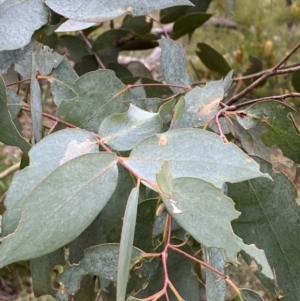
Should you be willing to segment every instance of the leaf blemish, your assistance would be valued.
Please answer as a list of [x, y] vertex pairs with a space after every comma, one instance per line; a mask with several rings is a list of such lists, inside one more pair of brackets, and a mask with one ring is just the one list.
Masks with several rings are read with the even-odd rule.
[[173, 213], [177, 214], [181, 214], [183, 212], [175, 206], [174, 203], [171, 202], [171, 204], [173, 208]]
[[160, 136], [158, 143], [158, 145], [166, 145], [168, 142], [168, 138], [167, 137], [162, 135], [163, 136]]

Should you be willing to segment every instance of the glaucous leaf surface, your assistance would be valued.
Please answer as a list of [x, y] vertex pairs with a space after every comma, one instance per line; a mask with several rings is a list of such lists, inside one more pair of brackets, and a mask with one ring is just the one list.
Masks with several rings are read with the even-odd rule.
[[33, 147], [29, 153], [30, 165], [15, 175], [14, 177], [6, 198], [5, 203], [6, 210], [3, 216], [3, 221], [2, 236], [5, 236], [14, 232], [18, 226], [22, 213], [23, 202], [28, 196], [39, 184], [59, 167], [71, 159], [87, 153], [97, 153], [99, 150], [95, 137], [90, 133], [84, 130], [78, 129], [66, 129], [55, 133], [45, 138], [39, 143]]
[[239, 123], [246, 128], [255, 128], [256, 125], [263, 125], [266, 129], [261, 132], [260, 136], [265, 145], [269, 147], [276, 145], [281, 149], [284, 155], [297, 163], [300, 162], [300, 136], [292, 120], [291, 113], [296, 111], [293, 108], [279, 101], [265, 101], [252, 105], [245, 110], [247, 116], [238, 119]]
[[0, 267], [18, 261], [32, 259], [49, 253], [67, 244], [79, 236], [97, 216], [110, 198], [116, 187], [118, 175], [116, 164], [116, 155], [105, 153], [86, 154], [70, 159], [70, 155], [66, 152], [66, 159], [69, 159], [66, 163], [62, 164], [46, 177], [31, 191], [26, 196], [23, 201], [22, 214], [18, 227], [14, 233], [5, 237], [0, 246]]
[[82, 22], [75, 20], [69, 19], [59, 26], [55, 31], [56, 32], [60, 32], [77, 31], [86, 29], [95, 25], [97, 25], [97, 23]]
[[164, 203], [169, 213], [183, 229], [192, 235], [194, 239], [208, 248], [212, 247], [224, 249], [226, 253], [225, 260], [238, 265], [237, 257], [237, 253], [243, 250], [258, 262], [262, 267], [262, 271], [268, 278], [273, 279], [273, 274], [271, 269], [268, 264], [264, 251], [258, 249], [253, 245], [245, 245], [242, 240], [233, 233], [231, 225], [231, 221], [238, 218], [239, 212], [234, 209], [234, 204], [232, 200], [224, 195], [220, 189], [209, 183], [199, 179], [191, 178], [176, 178], [174, 182], [171, 196], [161, 195]]
[[28, 153], [30, 149], [31, 145], [21, 136], [14, 123], [9, 109], [7, 101], [6, 88], [5, 84], [2, 77], [0, 75], [0, 141], [7, 145], [18, 146], [24, 153]]
[[124, 113], [111, 115], [105, 118], [101, 124], [99, 130], [99, 134], [103, 142], [107, 144], [114, 149], [118, 151], [123, 151], [130, 150], [139, 142], [152, 134], [161, 132], [163, 128], [163, 123], [158, 113], [151, 113], [140, 109], [134, 105], [130, 105], [129, 110]]
[[223, 81], [216, 81], [212, 82], [208, 82], [205, 87], [201, 88], [200, 87], [196, 87], [190, 91], [185, 94], [175, 107], [174, 114], [171, 124], [171, 128], [178, 128], [197, 127], [202, 126], [213, 116], [218, 112], [219, 108], [219, 104], [224, 96], [224, 88]]
[[58, 107], [62, 101], [75, 98], [79, 92], [76, 82], [78, 76], [71, 65], [65, 56], [61, 63], [52, 71], [50, 76], [49, 81], [51, 85], [51, 89], [54, 97], [54, 102]]
[[[264, 249], [270, 265], [272, 269], [275, 273], [278, 284], [287, 300], [296, 300], [300, 293], [300, 276], [298, 267], [300, 263], [299, 256], [299, 241], [300, 229], [299, 222], [300, 208], [295, 200], [296, 194], [296, 190], [292, 182], [282, 173], [275, 173], [272, 169], [272, 165], [262, 159], [255, 157], [255, 159], [261, 166], [262, 172], [267, 172], [272, 176], [273, 182], [266, 179], [253, 179], [246, 182], [228, 185], [228, 194], [234, 201], [238, 210], [242, 212], [238, 220], [234, 221], [232, 225], [235, 232], [238, 236], [242, 237], [245, 243], [253, 243], [259, 248]], [[266, 286], [265, 280], [260, 278], [260, 270], [255, 273]]]
[[[98, 276], [113, 281], [117, 281], [118, 261], [120, 244], [104, 244], [92, 247], [85, 250], [84, 259], [77, 265], [65, 265], [63, 272], [59, 275], [57, 280], [63, 284], [63, 288], [66, 293], [75, 293], [80, 287], [80, 281], [83, 275], [89, 274]], [[138, 249], [133, 247], [132, 250], [132, 254], [130, 264], [131, 267], [142, 259], [143, 253], [142, 251]]]
[[248, 179], [258, 177], [265, 177], [269, 178], [269, 176], [260, 172], [258, 164], [244, 153], [235, 145], [231, 143], [224, 143], [222, 139], [217, 135], [207, 131], [195, 129], [178, 129], [176, 130], [171, 130], [165, 133], [153, 135], [145, 139], [133, 148], [129, 158], [124, 159], [125, 163], [137, 172], [143, 178], [154, 183], [156, 174], [160, 169], [165, 160], [169, 161], [170, 170], [174, 178], [183, 177], [191, 177], [200, 178], [212, 183], [218, 187], [222, 187], [224, 182], [239, 182]]
[[138, 203], [139, 193], [139, 189], [136, 187], [132, 189], [132, 190], [129, 196], [125, 212], [123, 225], [122, 230], [120, 245], [118, 264], [117, 281], [117, 301], [123, 301], [126, 296], [126, 291], [129, 274], [133, 247], [133, 243], [136, 224], [136, 220]]
[[[171, 84], [175, 84], [188, 86], [193, 83], [193, 78], [191, 74], [188, 74], [186, 70], [187, 66], [187, 60], [185, 52], [181, 45], [174, 41], [166, 38], [159, 40], [159, 45], [162, 50], [161, 53], [161, 64], [164, 77], [167, 83]], [[171, 87], [172, 90], [176, 93], [183, 92], [183, 88]]]
[[104, 0], [97, 1], [79, 0], [65, 0], [63, 3], [59, 0], [46, 0], [45, 3], [53, 10], [59, 14], [71, 19], [89, 22], [101, 22], [113, 19], [126, 13], [130, 13], [137, 16], [144, 15], [151, 13], [152, 11], [162, 9], [170, 6], [185, 5], [193, 5], [189, 0], [154, 0], [150, 1], [142, 0], [132, 0], [112, 1], [108, 2]]
[[114, 113], [123, 113], [126, 109], [126, 103], [130, 103], [130, 92], [127, 88], [115, 75], [113, 71], [107, 70], [99, 70], [84, 75], [77, 80], [76, 84], [78, 88], [78, 94], [74, 99], [64, 100], [60, 103], [57, 113], [58, 117], [79, 127], [90, 131], [97, 132], [102, 121], [108, 116]]
[[42, 25], [46, 24], [48, 19], [48, 9], [44, 4], [42, 0], [29, 0], [25, 1], [21, 0], [5, 0], [0, 2], [0, 51], [5, 50], [10, 50], [17, 49], [23, 47], [29, 43], [33, 34], [35, 30], [39, 29]]
[[[205, 269], [205, 273], [206, 295], [207, 301], [224, 301], [226, 294], [226, 282], [223, 278], [221, 280], [219, 275], [209, 269]], [[224, 268], [226, 264], [223, 254], [223, 250], [216, 248], [208, 248], [204, 247], [204, 258], [206, 263], [217, 270], [224, 274]]]

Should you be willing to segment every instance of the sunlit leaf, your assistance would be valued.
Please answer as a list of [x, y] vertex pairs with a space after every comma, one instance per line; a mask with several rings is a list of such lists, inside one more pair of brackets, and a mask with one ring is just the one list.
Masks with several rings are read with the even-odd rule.
[[217, 135], [207, 131], [195, 129], [179, 129], [177, 130], [171, 130], [165, 133], [154, 135], [145, 139], [135, 147], [133, 149], [129, 158], [124, 159], [126, 164], [135, 170], [141, 177], [149, 181], [156, 182], [155, 176], [165, 160], [169, 161], [170, 170], [174, 178], [183, 177], [193, 177], [200, 178], [212, 183], [221, 188], [224, 182], [237, 182], [256, 177], [270, 177], [260, 172], [258, 164], [244, 153], [235, 145], [231, 143], [224, 143], [222, 139]]
[[[300, 293], [300, 276], [298, 267], [300, 263], [298, 250], [299, 246], [299, 238], [300, 233], [299, 220], [300, 208], [295, 200], [296, 194], [296, 190], [292, 182], [282, 173], [275, 173], [272, 169], [272, 165], [266, 161], [255, 156], [255, 160], [261, 165], [262, 171], [267, 172], [272, 176], [273, 181], [269, 181], [265, 179], [256, 180], [256, 179], [241, 183], [228, 185], [228, 194], [234, 201], [238, 210], [242, 212], [238, 220], [233, 222], [233, 228], [236, 234], [243, 238], [246, 243], [254, 243], [259, 248], [264, 249], [270, 265], [276, 276], [278, 284], [287, 300], [296, 300]], [[255, 273], [267, 287], [272, 288], [262, 277], [259, 268]], [[247, 260], [248, 264], [251, 264], [251, 260]]]
[[59, 26], [55, 31], [56, 32], [76, 31], [83, 30], [87, 28], [91, 27], [95, 25], [97, 25], [97, 23], [80, 22], [80, 21], [69, 19]]
[[129, 12], [136, 16], [148, 14], [155, 10], [162, 9], [170, 6], [183, 5], [192, 5], [191, 1], [183, 0], [164, 0], [166, 1], [154, 0], [150, 2], [143, 0], [136, 0], [130, 1], [126, 0], [118, 1], [111, 1], [109, 2], [101, 0], [102, 1], [93, 2], [85, 0], [65, 0], [63, 3], [59, 0], [46, 0], [45, 3], [53, 10], [59, 14], [64, 16], [68, 18], [80, 21], [93, 22], [101, 22], [115, 18]]

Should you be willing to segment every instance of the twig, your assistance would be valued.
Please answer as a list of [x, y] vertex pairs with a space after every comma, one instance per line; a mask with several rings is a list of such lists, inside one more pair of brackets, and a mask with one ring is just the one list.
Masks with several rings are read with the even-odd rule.
[[227, 105], [230, 105], [236, 102], [247, 94], [260, 84], [263, 81], [269, 77], [274, 75], [283, 64], [299, 49], [300, 45], [300, 43], [298, 43], [285, 57], [270, 70], [265, 73], [250, 85], [242, 91], [230, 99], [227, 103]]
[[92, 50], [92, 46], [90, 42], [86, 36], [85, 36], [81, 30], [77, 32], [79, 33], [79, 34], [85, 42], [89, 48], [92, 52], [99, 65], [101, 68], [102, 69], [106, 69], [105, 65], [103, 63], [97, 53], [96, 53]]
[[165, 28], [160, 21], [155, 18], [151, 15], [148, 15], [149, 17], [150, 18], [159, 25], [163, 32], [166, 38], [169, 38], [169, 34], [167, 32]]
[[19, 171], [20, 166], [20, 162], [17, 163], [11, 166], [2, 172], [0, 174], [0, 180], [3, 179], [9, 175], [17, 171], [18, 169]]
[[21, 83], [26, 82], [32, 80], [29, 78], [21, 80], [20, 80], [16, 82], [11, 83], [6, 85], [7, 87], [15, 85], [19, 85]]

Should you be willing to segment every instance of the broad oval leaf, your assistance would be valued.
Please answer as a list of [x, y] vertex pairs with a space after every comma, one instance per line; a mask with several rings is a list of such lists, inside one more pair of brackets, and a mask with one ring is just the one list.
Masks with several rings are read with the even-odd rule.
[[116, 164], [117, 162], [115, 154], [103, 153], [97, 153], [93, 154], [87, 154], [71, 159], [57, 168], [49, 175], [40, 182], [26, 197], [23, 202], [22, 215], [19, 225], [15, 232], [5, 237], [0, 247], [0, 267], [18, 261], [32, 259], [49, 253], [61, 247], [75, 239], [96, 217], [105, 205], [113, 193], [117, 183], [118, 174]]
[[[284, 295], [287, 300], [298, 300], [300, 293], [300, 277], [298, 265], [300, 265], [299, 248], [300, 222], [300, 208], [295, 199], [296, 195], [296, 189], [294, 185], [285, 174], [273, 172], [271, 163], [255, 156], [255, 160], [260, 164], [263, 171], [268, 173], [274, 178], [272, 182], [265, 179], [255, 179], [245, 182], [228, 185], [228, 194], [234, 201], [238, 210], [242, 212], [238, 220], [234, 221], [232, 225], [236, 234], [243, 238], [246, 243], [255, 243], [258, 248], [264, 249], [270, 265], [276, 276], [277, 282]], [[262, 276], [259, 270], [254, 273], [262, 281], [264, 285], [272, 289]], [[247, 264], [251, 262], [246, 258]]]
[[59, 26], [55, 31], [56, 32], [76, 31], [83, 30], [96, 25], [98, 24], [96, 23], [80, 22], [80, 21], [69, 19]]
[[163, 123], [158, 113], [151, 113], [140, 109], [134, 105], [130, 105], [129, 110], [125, 113], [111, 115], [105, 118], [101, 124], [99, 130], [99, 134], [103, 142], [107, 144], [116, 150], [121, 151], [131, 150], [135, 145], [143, 139], [155, 133], [161, 132], [163, 129]]
[[196, 129], [178, 129], [176, 130], [171, 130], [166, 133], [154, 135], [145, 139], [135, 147], [133, 149], [129, 158], [124, 159], [125, 164], [129, 166], [139, 174], [142, 178], [155, 183], [155, 176], [165, 160], [169, 161], [170, 170], [174, 178], [183, 177], [191, 177], [200, 178], [212, 183], [221, 188], [224, 182], [237, 182], [257, 177], [270, 177], [266, 174], [262, 174], [259, 170], [259, 165], [252, 159], [243, 152], [235, 145], [231, 143], [224, 143], [222, 139], [217, 135], [207, 131]]
[[126, 13], [130, 13], [137, 16], [140, 15], [145, 15], [150, 13], [155, 10], [161, 9], [172, 6], [183, 5], [193, 5], [189, 0], [154, 0], [150, 1], [142, 0], [134, 0], [110, 1], [108, 2], [104, 0], [93, 1], [83, 0], [65, 0], [63, 3], [59, 0], [46, 0], [45, 3], [53, 10], [59, 14], [71, 19], [89, 22], [101, 22], [113, 19]]
[[[120, 244], [103, 244], [96, 246], [92, 247], [85, 250], [84, 255], [84, 259], [80, 261], [80, 263], [75, 265], [71, 265], [67, 264], [64, 268], [63, 272], [59, 276], [57, 280], [62, 284], [62, 290], [70, 294], [74, 294], [80, 287], [80, 281], [83, 275], [89, 274], [98, 276], [109, 280], [116, 281], [117, 279], [118, 264], [119, 252]], [[133, 247], [132, 252], [130, 264], [131, 267], [138, 262], [142, 260], [143, 252], [138, 249]]]
[[[193, 83], [193, 79], [192, 75], [188, 74], [186, 70], [187, 66], [187, 60], [185, 52], [181, 45], [174, 41], [168, 38], [159, 40], [159, 45], [162, 49], [161, 56], [161, 63], [163, 71], [164, 76], [167, 83], [172, 84], [184, 85], [188, 86]], [[170, 88], [176, 93], [184, 91], [182, 88], [172, 87]]]
[[39, 29], [41, 26], [47, 23], [48, 14], [48, 10], [44, 4], [42, 0], [29, 0], [25, 1], [21, 0], [5, 0], [0, 2], [0, 50], [11, 50], [20, 48], [26, 45], [30, 42], [32, 36], [35, 30]]
[[224, 195], [220, 189], [209, 183], [199, 179], [191, 178], [175, 178], [172, 194], [168, 197], [161, 195], [164, 203], [169, 213], [183, 229], [189, 233], [200, 243], [209, 248], [212, 247], [224, 249], [226, 253], [225, 260], [238, 265], [237, 257], [237, 253], [243, 250], [257, 261], [262, 267], [262, 271], [268, 278], [273, 279], [273, 274], [263, 251], [258, 249], [253, 245], [245, 245], [242, 240], [233, 233], [231, 225], [231, 221], [239, 217], [239, 213], [234, 208], [234, 204], [232, 200]]
[[126, 102], [130, 102], [130, 92], [127, 88], [115, 75], [113, 71], [107, 70], [100, 70], [83, 75], [76, 82], [79, 91], [75, 99], [63, 100], [60, 104], [57, 113], [58, 117], [73, 124], [90, 131], [97, 132], [102, 121], [108, 116], [114, 113], [121, 113], [126, 111]]
[[87, 153], [97, 153], [99, 150], [96, 138], [89, 132], [79, 129], [66, 129], [55, 133], [45, 138], [39, 143], [33, 147], [29, 153], [30, 165], [15, 175], [9, 190], [8, 191], [5, 203], [6, 210], [3, 216], [3, 228], [2, 237], [10, 234], [16, 230], [22, 214], [22, 204], [29, 194], [39, 185], [41, 181], [47, 177], [57, 168], [71, 159]]
[[124, 301], [126, 294], [127, 283], [130, 269], [130, 260], [132, 256], [133, 244], [135, 230], [137, 211], [138, 202], [139, 194], [139, 189], [135, 187], [132, 190], [128, 199], [124, 217], [124, 221], [122, 230], [120, 246], [119, 255], [118, 265], [117, 286], [117, 301]]

